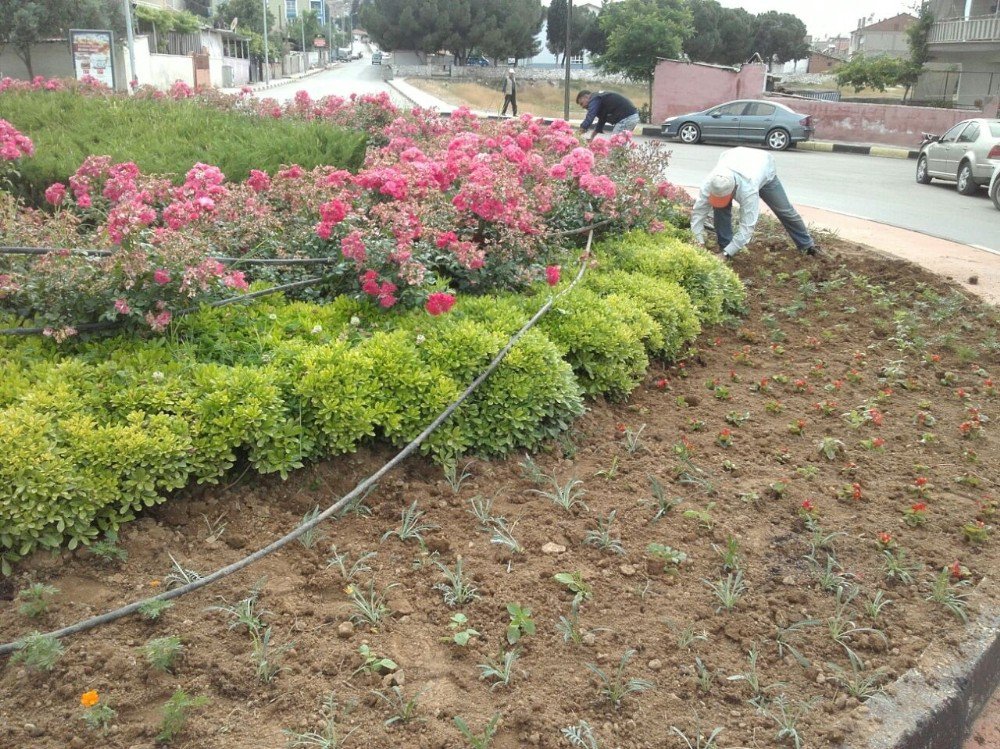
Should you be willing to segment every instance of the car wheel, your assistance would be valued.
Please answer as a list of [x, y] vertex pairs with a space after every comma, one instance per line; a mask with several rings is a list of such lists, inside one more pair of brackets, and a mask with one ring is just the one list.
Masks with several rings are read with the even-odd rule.
[[688, 122], [681, 126], [678, 132], [678, 135], [681, 141], [688, 144], [693, 144], [698, 143], [701, 139], [701, 131], [698, 125]]
[[916, 181], [920, 184], [930, 184], [932, 179], [928, 173], [927, 155], [921, 154], [918, 159], [916, 170]]
[[1000, 178], [994, 180], [990, 192], [990, 197], [996, 209], [1000, 211]]
[[967, 162], [963, 162], [959, 169], [957, 177], [957, 189], [960, 194], [965, 195], [972, 195], [976, 193], [978, 188], [973, 178], [971, 165]]
[[791, 142], [789, 133], [785, 130], [776, 128], [768, 133], [765, 140], [767, 147], [772, 150], [782, 151], [787, 149]]

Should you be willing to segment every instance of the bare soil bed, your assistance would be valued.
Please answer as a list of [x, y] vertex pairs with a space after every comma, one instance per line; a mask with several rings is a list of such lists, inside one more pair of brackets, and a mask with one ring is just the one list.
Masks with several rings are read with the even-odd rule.
[[[994, 601], [995, 589], [982, 582], [1000, 563], [994, 531], [998, 472], [994, 378], [998, 374], [997, 313], [916, 267], [831, 238], [823, 243], [832, 255], [819, 260], [801, 257], [767, 236], [734, 263], [749, 288], [748, 315], [737, 323], [705, 331], [685, 362], [650, 370], [647, 381], [624, 403], [596, 402], [565, 438], [533, 458], [471, 463], [468, 478], [455, 488], [427, 461], [413, 459], [379, 486], [359, 510], [323, 527], [309, 549], [297, 542], [236, 576], [177, 601], [154, 622], [136, 616], [65, 640], [65, 652], [51, 672], [0, 661], [0, 747], [153, 747], [162, 728], [162, 707], [177, 688], [208, 702], [192, 709], [171, 746], [212, 748], [310, 746], [453, 748], [471, 746], [454, 724], [457, 715], [477, 734], [497, 715], [492, 748], [571, 746], [560, 730], [587, 721], [599, 747], [671, 747], [702, 746], [717, 727], [716, 747], [795, 747], [793, 730], [807, 747], [861, 746], [872, 729], [862, 699], [918, 663], [931, 642], [957, 653], [969, 618]], [[286, 481], [235, 472], [229, 485], [187, 490], [123, 530], [124, 562], [108, 562], [83, 549], [30, 559], [0, 584], [0, 640], [51, 629], [152, 594], [168, 584], [172, 555], [183, 568], [204, 574], [240, 558], [286, 532], [315, 507], [326, 507], [390, 458], [388, 449], [375, 448], [308, 467]], [[254, 592], [257, 615], [271, 631], [273, 679], [260, 679], [248, 629], [212, 606], [234, 605]], [[437, 586], [459, 557], [478, 598], [453, 608]], [[574, 594], [553, 576], [578, 572], [593, 594], [579, 604], [578, 644], [557, 629], [561, 617], [572, 620]], [[178, 635], [184, 648], [169, 671], [152, 669], [142, 649], [149, 639]], [[19, 612], [18, 592], [34, 582], [58, 588], [47, 609], [34, 620]], [[117, 712], [105, 734], [86, 727], [80, 700], [90, 689]], [[522, 553], [496, 542], [472, 512], [474, 501], [504, 519]], [[383, 534], [400, 529], [400, 514], [415, 502], [423, 514], [423, 543]], [[372, 591], [385, 596], [387, 612], [377, 624], [365, 623], [353, 600]], [[569, 511], [542, 495], [556, 487], [540, 473], [585, 492]], [[508, 644], [509, 603], [531, 611], [516, 647]], [[448, 622], [458, 612], [481, 634], [460, 647]], [[331, 560], [333, 543], [347, 570], [366, 552], [371, 570], [348, 580]], [[504, 683], [478, 666], [491, 663], [501, 673], [503, 652], [516, 652]], [[654, 543], [686, 554], [678, 564], [666, 563], [648, 549]], [[417, 703], [411, 720], [392, 720], [399, 697]], [[365, 669], [360, 646], [398, 666]], [[728, 613], [718, 592], [726, 580], [736, 590]], [[891, 602], [872, 618], [877, 591]], [[321, 742], [335, 727], [344, 742]], [[623, 655], [634, 650], [617, 682]], [[659, 506], [651, 478], [663, 487]], [[890, 576], [885, 549], [897, 562]]]

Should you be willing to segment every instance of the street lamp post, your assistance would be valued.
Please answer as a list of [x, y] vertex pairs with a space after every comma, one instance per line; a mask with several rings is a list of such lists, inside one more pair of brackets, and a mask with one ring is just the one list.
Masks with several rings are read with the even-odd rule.
[[133, 23], [131, 12], [131, 0], [123, 0], [127, 39], [130, 67], [130, 79], [127, 84], [128, 90], [131, 91], [133, 82], [137, 82], [137, 76], [135, 55]]
[[263, 10], [264, 53], [265, 62], [264, 75], [264, 82], [269, 84], [270, 80], [269, 51], [269, 46], [267, 22], [268, 11], [267, 0], [262, 0]]
[[565, 46], [564, 55], [565, 70], [564, 111], [564, 119], [569, 121], [570, 101], [570, 84], [571, 62], [570, 56], [571, 46], [572, 3], [572, 0], [568, 0], [567, 5]]

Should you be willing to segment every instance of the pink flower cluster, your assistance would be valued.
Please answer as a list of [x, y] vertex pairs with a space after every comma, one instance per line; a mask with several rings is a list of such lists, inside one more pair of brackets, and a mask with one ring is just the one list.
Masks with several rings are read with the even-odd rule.
[[429, 295], [425, 304], [425, 308], [428, 313], [433, 316], [437, 316], [449, 312], [455, 304], [456, 299], [453, 295], [442, 292], [436, 292]]
[[23, 157], [28, 157], [34, 155], [34, 146], [31, 140], [20, 132], [10, 123], [4, 119], [0, 119], [0, 160], [7, 161], [13, 161]]

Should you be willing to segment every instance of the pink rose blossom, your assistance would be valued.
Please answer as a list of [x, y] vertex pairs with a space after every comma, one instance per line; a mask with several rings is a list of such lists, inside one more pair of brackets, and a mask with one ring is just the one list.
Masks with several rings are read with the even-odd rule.
[[153, 281], [159, 285], [164, 285], [170, 282], [171, 278], [169, 272], [164, 269], [157, 269], [153, 275]]

